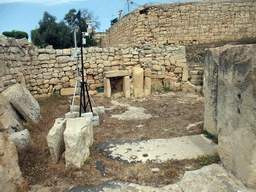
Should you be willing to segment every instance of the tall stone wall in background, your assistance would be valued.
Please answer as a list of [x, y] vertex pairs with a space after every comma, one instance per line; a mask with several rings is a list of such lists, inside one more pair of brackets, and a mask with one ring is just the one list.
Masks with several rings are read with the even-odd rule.
[[[20, 83], [27, 87], [33, 95], [42, 96], [50, 95], [54, 91], [64, 90], [75, 87], [77, 74], [76, 69], [76, 60], [69, 61], [76, 49], [71, 49], [55, 50], [50, 47], [43, 49], [38, 49], [32, 44], [25, 39], [17, 40], [0, 35], [0, 93], [9, 86], [16, 83]], [[84, 48], [83, 52], [85, 75], [90, 90], [94, 90], [98, 87], [103, 87], [104, 72], [119, 70], [132, 70], [133, 67], [139, 67], [144, 69], [146, 76], [151, 78], [153, 83], [158, 81], [170, 83], [180, 86], [179, 81], [187, 81], [188, 75], [184, 46], [174, 47], [152, 48], [149, 43], [142, 46], [134, 43], [131, 47], [123, 48]], [[80, 58], [78, 62], [80, 68]]]
[[224, 0], [222, 1], [203, 1], [170, 3], [147, 4], [131, 12], [126, 15], [109, 29], [107, 35], [102, 42], [102, 47], [107, 47], [111, 46], [116, 47], [122, 44], [130, 44], [137, 43], [141, 44], [145, 42], [150, 43], [152, 47], [157, 47], [169, 45], [174, 45], [206, 43], [224, 40], [236, 40], [247, 36], [249, 37], [256, 36], [256, 2], [253, 0]]

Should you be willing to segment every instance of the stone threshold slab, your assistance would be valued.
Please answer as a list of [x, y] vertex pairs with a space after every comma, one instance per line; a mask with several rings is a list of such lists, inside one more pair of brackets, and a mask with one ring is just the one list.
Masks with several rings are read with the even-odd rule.
[[156, 162], [160, 163], [168, 160], [169, 159], [177, 160], [190, 159], [195, 159], [203, 155], [213, 155], [217, 150], [217, 145], [210, 140], [206, 138], [203, 134], [200, 135], [186, 136], [167, 139], [157, 139], [138, 141], [117, 142], [103, 143], [98, 145], [101, 151], [107, 154], [110, 158], [119, 160], [125, 163], [139, 163]]

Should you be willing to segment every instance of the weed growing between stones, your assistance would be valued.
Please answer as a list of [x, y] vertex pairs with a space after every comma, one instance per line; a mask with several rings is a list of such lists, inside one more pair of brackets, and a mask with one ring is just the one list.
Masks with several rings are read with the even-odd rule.
[[104, 88], [98, 88], [96, 89], [97, 93], [101, 93], [104, 92]]
[[90, 157], [84, 161], [84, 164], [87, 165], [91, 164], [93, 161], [91, 157]]
[[202, 132], [205, 136], [206, 137], [209, 139], [211, 139], [214, 143], [218, 144], [218, 137], [210, 133], [206, 130], [203, 130]]
[[221, 160], [218, 153], [214, 153], [213, 155], [203, 155], [196, 160], [196, 163], [200, 166], [197, 168], [200, 168], [204, 166], [216, 163], [220, 163], [221, 161]]

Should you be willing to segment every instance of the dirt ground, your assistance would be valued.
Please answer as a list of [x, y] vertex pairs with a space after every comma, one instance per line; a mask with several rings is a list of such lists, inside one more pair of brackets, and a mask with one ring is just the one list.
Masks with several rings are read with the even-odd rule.
[[[201, 165], [195, 160], [190, 160], [176, 161], [170, 160], [163, 163], [151, 163], [125, 164], [116, 160], [112, 160], [100, 152], [96, 145], [102, 142], [142, 140], [146, 139], [167, 138], [198, 134], [202, 133], [202, 126], [187, 130], [186, 126], [191, 123], [198, 122], [203, 120], [204, 106], [204, 97], [191, 94], [186, 94], [179, 92], [169, 92], [164, 94], [157, 93], [149, 97], [136, 99], [128, 99], [120, 98], [117, 102], [124, 102], [137, 107], [142, 107], [146, 109], [146, 113], [152, 115], [151, 119], [141, 120], [121, 120], [111, 117], [114, 114], [120, 114], [126, 111], [128, 108], [119, 106], [111, 110], [106, 110], [104, 115], [100, 115], [100, 125], [93, 128], [94, 134], [94, 144], [90, 150], [91, 152], [90, 156], [81, 170], [72, 169], [66, 170], [64, 157], [61, 157], [60, 161], [57, 165], [52, 164], [49, 150], [47, 145], [46, 136], [53, 125], [56, 118], [64, 117], [64, 114], [69, 111], [69, 107], [71, 103], [71, 97], [61, 97], [56, 95], [44, 100], [39, 100], [41, 110], [42, 118], [38, 124], [33, 124], [25, 123], [24, 126], [29, 129], [32, 139], [32, 143], [27, 151], [19, 151], [19, 164], [26, 182], [21, 188], [25, 191], [29, 190], [33, 185], [54, 186], [52, 191], [62, 191], [68, 189], [72, 186], [81, 185], [97, 185], [110, 180], [120, 180], [154, 187], [158, 187], [177, 182], [183, 175], [186, 170], [191, 170], [196, 169]], [[111, 107], [111, 99], [104, 98], [102, 95], [95, 95], [93, 98], [97, 106]], [[94, 167], [96, 160], [105, 164], [104, 169], [106, 176], [102, 176], [99, 171]], [[159, 168], [158, 172], [152, 172], [151, 168]]]
[[[112, 110], [106, 110], [105, 115], [100, 115], [100, 125], [94, 128], [94, 146], [90, 149], [91, 153], [85, 164], [81, 170], [72, 169], [66, 170], [64, 157], [61, 158], [58, 164], [52, 164], [49, 150], [47, 145], [46, 136], [53, 125], [56, 118], [64, 117], [64, 114], [69, 111], [69, 107], [71, 103], [71, 97], [62, 97], [55, 95], [47, 99], [39, 100], [41, 110], [42, 118], [38, 124], [34, 124], [24, 123], [24, 126], [30, 131], [32, 139], [32, 143], [27, 151], [19, 151], [19, 163], [23, 175], [26, 181], [20, 188], [21, 191], [27, 191], [37, 185], [52, 187], [50, 191], [63, 191], [77, 185], [97, 185], [110, 180], [120, 180], [155, 187], [159, 187], [179, 181], [182, 177], [186, 170], [192, 170], [200, 168], [204, 164], [208, 164], [218, 162], [218, 159], [205, 159], [205, 163], [198, 160], [190, 160], [176, 161], [170, 160], [163, 163], [151, 163], [125, 164], [116, 160], [112, 160], [100, 152], [96, 145], [102, 142], [142, 140], [149, 139], [178, 137], [188, 135], [200, 134], [203, 130], [202, 126], [187, 130], [186, 126], [191, 123], [203, 121], [204, 105], [204, 97], [178, 92], [169, 92], [167, 95], [156, 93], [149, 97], [136, 99], [128, 99], [120, 98], [118, 102], [124, 102], [133, 106], [146, 108], [146, 113], [153, 115], [150, 119], [144, 120], [131, 120], [129, 121], [112, 118], [112, 114], [119, 114], [123, 113], [128, 109], [125, 107], [118, 107]], [[216, 43], [186, 46], [187, 58], [188, 63], [203, 63], [206, 48], [222, 46], [226, 44], [241, 44], [247, 41], [239, 41], [233, 42], [221, 41]], [[112, 106], [111, 99], [106, 99], [101, 95], [93, 96], [96, 106], [103, 106], [106, 108]], [[104, 169], [106, 176], [102, 176], [95, 166], [95, 161], [99, 161], [105, 164]], [[152, 172], [151, 168], [159, 168], [158, 172]]]

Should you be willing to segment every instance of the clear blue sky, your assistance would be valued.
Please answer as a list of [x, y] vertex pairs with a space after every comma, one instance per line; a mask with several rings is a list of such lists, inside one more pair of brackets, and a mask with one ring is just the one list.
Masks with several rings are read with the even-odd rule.
[[[110, 20], [118, 17], [118, 13], [120, 5], [127, 2], [127, 0], [0, 0], [0, 36], [3, 31], [9, 31], [16, 30], [23, 31], [27, 32], [30, 37], [30, 31], [34, 29], [39, 26], [38, 22], [43, 18], [43, 13], [46, 11], [57, 18], [57, 22], [64, 19], [65, 14], [67, 14], [70, 9], [74, 8], [77, 10], [85, 8], [92, 12], [97, 17], [100, 24], [100, 28], [95, 30], [98, 32], [103, 32], [110, 27]], [[135, 0], [131, 0], [134, 2], [130, 7], [130, 11], [140, 6], [151, 3], [159, 3], [170, 2], [170, 0]], [[126, 14], [128, 10], [128, 5], [122, 5], [121, 7]], [[172, 1], [179, 1], [177, 0], [171, 0]]]

